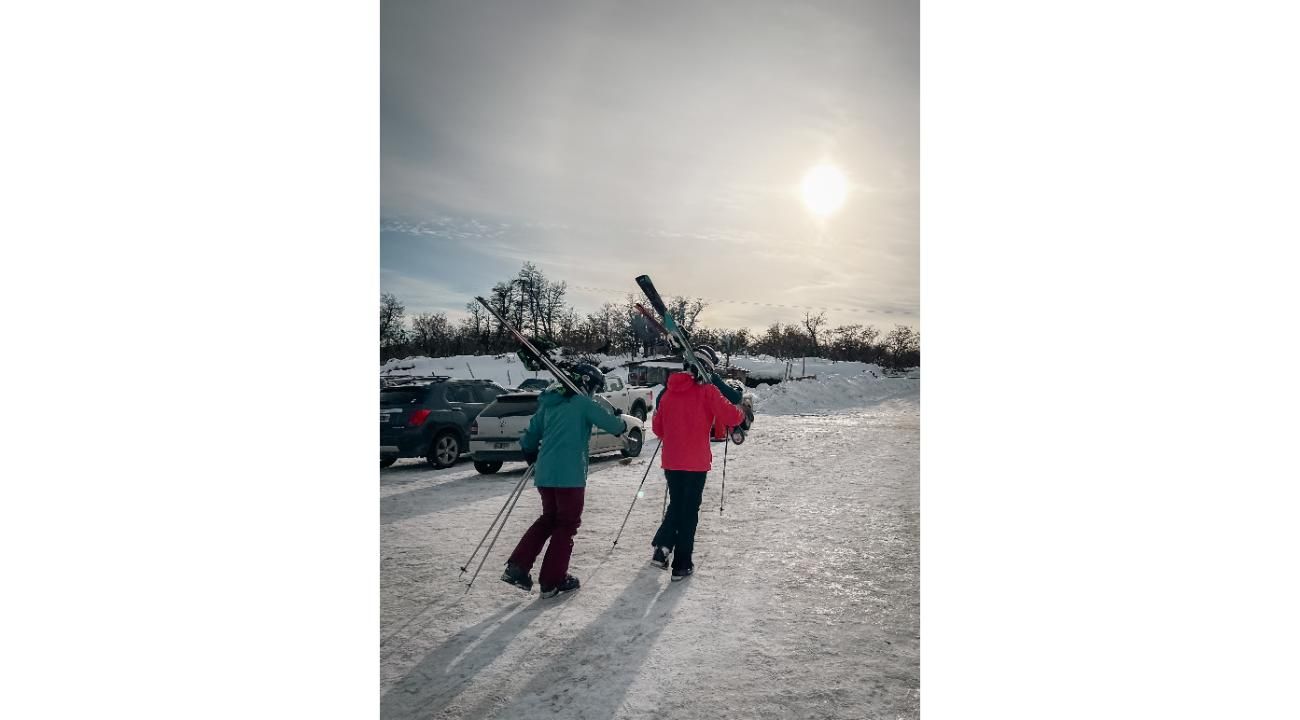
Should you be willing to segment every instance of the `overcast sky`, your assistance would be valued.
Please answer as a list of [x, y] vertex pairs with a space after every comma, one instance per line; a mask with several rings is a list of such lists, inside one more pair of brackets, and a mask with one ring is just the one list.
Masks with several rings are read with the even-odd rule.
[[[460, 318], [465, 304], [532, 260], [552, 279], [570, 283], [569, 301], [582, 313], [637, 290], [633, 277], [647, 272], [664, 295], [702, 296], [711, 302], [701, 321], [710, 326], [763, 328], [774, 322], [797, 322], [807, 306], [825, 309], [829, 323], [919, 324], [918, 224], [919, 40], [916, 2], [501, 2], [385, 2], [382, 6], [382, 159], [381, 288], [403, 299], [410, 313], [441, 310]], [[807, 209], [798, 189], [806, 171], [823, 162], [839, 167], [851, 185], [841, 210], [823, 220]]]

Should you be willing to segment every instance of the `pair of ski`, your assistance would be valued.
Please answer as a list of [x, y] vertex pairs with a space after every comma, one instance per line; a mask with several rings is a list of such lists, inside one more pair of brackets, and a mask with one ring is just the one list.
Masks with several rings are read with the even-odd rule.
[[525, 336], [482, 296], [476, 296], [475, 300], [479, 302], [520, 344], [525, 353], [538, 362], [560, 382], [575, 395], [583, 394], [575, 382], [567, 373], [563, 372], [545, 350], [540, 349]]
[[635, 280], [656, 311], [664, 319], [661, 325], [644, 307], [637, 303], [636, 308], [662, 333], [668, 336], [673, 345], [681, 352], [684, 361], [695, 369], [698, 377], [708, 378], [709, 374], [701, 365], [685, 332], [676, 322], [648, 275], [638, 276]]
[[[686, 332], [678, 325], [647, 274], [636, 278], [637, 283], [663, 319], [662, 325], [639, 303], [635, 304], [636, 309], [643, 315], [662, 333], [668, 336], [671, 344], [682, 354], [684, 362], [694, 369], [696, 377], [708, 379], [711, 375], [710, 371], [702, 366], [694, 352]], [[743, 444], [753, 418], [752, 411], [747, 405], [742, 408], [746, 419], [739, 425], [731, 429], [729, 437], [737, 445]], [[742, 394], [744, 389], [737, 388]]]
[[[685, 361], [697, 370], [701, 377], [706, 377], [685, 333], [676, 323], [648, 275], [643, 275], [636, 278], [638, 284], [656, 310], [663, 318], [662, 324], [638, 303], [637, 307], [663, 334], [667, 335], [681, 352]], [[538, 362], [558, 380], [575, 393], [579, 392], [575, 383], [544, 350], [540, 349], [525, 336], [482, 296], [474, 297], [520, 344], [525, 352]]]

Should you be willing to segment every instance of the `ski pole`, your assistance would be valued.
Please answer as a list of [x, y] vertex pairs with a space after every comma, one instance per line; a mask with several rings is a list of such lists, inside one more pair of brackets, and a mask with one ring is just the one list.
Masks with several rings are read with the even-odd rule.
[[506, 513], [492, 539], [484, 553], [478, 565], [467, 586], [466, 593], [468, 593], [496, 542], [498, 537], [508, 521], [509, 517], [522, 494], [523, 483], [521, 483], [518, 491], [509, 505], [509, 509]]
[[727, 451], [729, 447], [730, 441], [729, 437], [724, 443], [724, 457], [720, 505], [720, 516], [723, 512], [723, 507], [725, 503], [725, 485], [727, 456]]
[[618, 531], [611, 547], [611, 551], [616, 546], [626, 524], [637, 499], [640, 495], [649, 472], [653, 465], [653, 461], [659, 450], [662, 446], [662, 441], [660, 441], [651, 457], [641, 482], [631, 504], [623, 522]]
[[521, 488], [534, 471], [535, 465], [528, 467], [526, 471], [507, 497], [501, 509], [496, 516], [485, 532], [483, 537], [478, 544], [469, 558], [460, 568], [460, 575], [457, 576], [459, 580], [467, 570], [467, 566], [471, 563], [486, 540], [488, 535], [497, 524], [503, 513], [505, 512], [506, 506], [510, 504], [511, 498], [521, 493]]

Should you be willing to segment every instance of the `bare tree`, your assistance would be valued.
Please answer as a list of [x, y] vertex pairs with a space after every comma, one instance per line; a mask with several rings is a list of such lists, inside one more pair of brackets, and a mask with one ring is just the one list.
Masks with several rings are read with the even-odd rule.
[[[495, 284], [488, 298], [494, 309], [502, 318], [506, 317], [511, 307], [513, 296], [513, 284], [508, 282]], [[492, 349], [495, 350], [501, 346], [505, 330], [503, 325], [498, 320], [495, 324], [495, 330], [492, 336]]]
[[674, 296], [665, 304], [676, 323], [689, 335], [694, 331], [696, 320], [707, 306], [702, 299], [697, 298], [693, 301], [683, 296]]
[[412, 340], [418, 350], [428, 356], [435, 357], [448, 348], [450, 337], [450, 327], [446, 315], [440, 311], [436, 313], [424, 313], [416, 316], [412, 322]]
[[394, 294], [384, 292], [381, 296], [380, 313], [380, 342], [381, 348], [399, 344], [404, 340], [404, 333], [403, 322], [405, 307]]
[[467, 317], [461, 320], [457, 333], [461, 342], [474, 348], [476, 352], [487, 352], [490, 332], [490, 322], [486, 309], [476, 301], [465, 304]]
[[884, 341], [888, 365], [898, 369], [919, 365], [920, 335], [916, 330], [908, 326], [898, 325], [887, 335]]
[[565, 297], [568, 285], [564, 282], [554, 283], [548, 282], [541, 295], [541, 305], [540, 310], [543, 330], [548, 337], [554, 337], [558, 321], [565, 310]]
[[813, 354], [820, 357], [821, 352], [817, 334], [819, 329], [825, 322], [825, 313], [821, 312], [814, 316], [807, 312], [803, 321], [803, 326], [807, 330], [812, 342]]
[[515, 281], [519, 284], [520, 294], [520, 303], [530, 322], [533, 335], [537, 336], [541, 327], [541, 320], [543, 299], [548, 283], [543, 273], [532, 262], [525, 262], [518, 274]]

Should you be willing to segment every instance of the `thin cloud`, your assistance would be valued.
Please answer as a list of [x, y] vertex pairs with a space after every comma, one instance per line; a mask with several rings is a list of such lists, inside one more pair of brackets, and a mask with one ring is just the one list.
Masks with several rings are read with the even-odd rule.
[[[845, 323], [866, 309], [881, 317], [914, 316], [919, 297], [917, 177], [919, 173], [918, 11], [913, 3], [869, 2], [839, 5], [722, 0], [697, 5], [567, 2], [385, 4], [382, 15], [381, 262], [385, 291], [391, 280], [459, 312], [472, 293], [513, 275], [524, 262], [534, 262], [552, 279], [588, 287], [629, 286], [635, 275], [651, 273], [667, 294], [764, 299], [782, 304], [842, 308]], [[854, 188], [840, 214], [818, 224], [802, 205], [797, 189], [804, 171], [824, 161], [842, 168]], [[705, 312], [705, 321], [764, 326], [773, 318], [793, 322], [803, 311], [721, 302]], [[580, 313], [620, 299], [606, 293], [570, 293]]]

